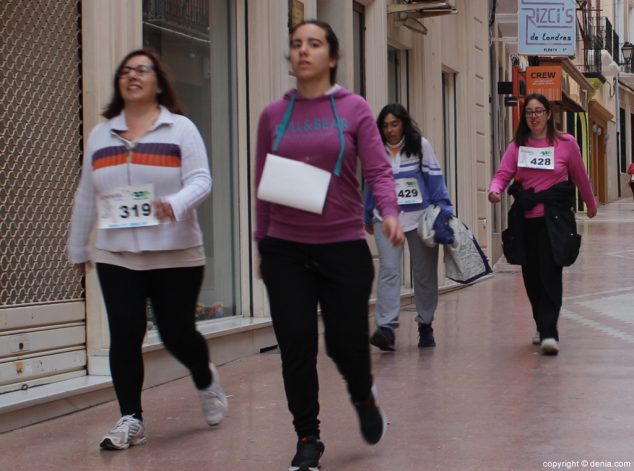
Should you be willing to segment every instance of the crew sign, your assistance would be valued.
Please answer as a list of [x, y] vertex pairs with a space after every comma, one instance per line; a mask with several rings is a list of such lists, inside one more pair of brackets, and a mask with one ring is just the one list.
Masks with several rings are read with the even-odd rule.
[[519, 0], [518, 21], [518, 52], [523, 55], [568, 56], [575, 55], [576, 25], [576, 17], [574, 0]]

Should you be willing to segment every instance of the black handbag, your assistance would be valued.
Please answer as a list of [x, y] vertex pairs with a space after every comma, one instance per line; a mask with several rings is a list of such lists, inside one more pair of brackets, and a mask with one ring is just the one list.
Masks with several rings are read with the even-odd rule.
[[518, 237], [517, 231], [515, 231], [510, 227], [502, 231], [502, 247], [504, 256], [509, 264], [522, 265], [525, 263], [526, 259], [525, 257], [524, 242], [522, 237]]
[[562, 211], [556, 211], [556, 214], [547, 215], [546, 220], [546, 224], [551, 244], [553, 258], [556, 264], [563, 267], [572, 265], [576, 260], [579, 255], [582, 237], [577, 232], [576, 220], [574, 213], [570, 208]]

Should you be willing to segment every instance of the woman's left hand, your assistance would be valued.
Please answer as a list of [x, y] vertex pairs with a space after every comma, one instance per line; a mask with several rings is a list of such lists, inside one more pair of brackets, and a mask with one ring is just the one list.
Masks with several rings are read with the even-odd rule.
[[173, 209], [170, 203], [165, 201], [155, 201], [154, 206], [156, 218], [160, 220], [167, 219], [173, 222], [176, 221]]
[[597, 212], [597, 208], [588, 208], [586, 213], [588, 217], [588, 218], [592, 218], [596, 216]]
[[401, 226], [397, 217], [393, 216], [388, 216], [383, 219], [382, 228], [384, 233], [393, 246], [399, 246], [404, 244], [405, 237]]

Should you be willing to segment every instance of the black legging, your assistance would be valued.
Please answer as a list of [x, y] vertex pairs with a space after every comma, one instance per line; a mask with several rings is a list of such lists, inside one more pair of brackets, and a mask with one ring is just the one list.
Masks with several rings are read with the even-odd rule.
[[562, 267], [557, 265], [554, 260], [549, 237], [544, 218], [525, 219], [526, 262], [522, 267], [523, 280], [531, 305], [534, 318], [542, 340], [546, 338], [554, 338], [559, 341], [557, 325], [562, 303]]
[[633, 194], [633, 198], [634, 196], [634, 181], [630, 181], [629, 184]]
[[195, 326], [195, 310], [204, 272], [203, 266], [138, 271], [98, 262], [97, 269], [107, 311], [111, 341], [110, 352], [110, 367], [114, 386], [122, 415], [135, 414], [140, 417], [142, 412], [141, 395], [144, 376], [142, 345], [146, 330], [146, 299], [150, 298], [158, 330], [165, 347], [190, 370], [197, 389], [203, 389], [211, 383], [211, 374], [208, 366], [209, 356], [206, 342]]
[[318, 337], [317, 306], [321, 306], [326, 351], [334, 361], [347, 384], [352, 401], [364, 401], [369, 397], [372, 384], [369, 348], [368, 304], [374, 272], [371, 255], [365, 239], [327, 244], [304, 244], [267, 237], [260, 242], [261, 270], [269, 297], [273, 325], [281, 353], [283, 378], [289, 409], [293, 416], [297, 436], [319, 435], [319, 415], [317, 363]]

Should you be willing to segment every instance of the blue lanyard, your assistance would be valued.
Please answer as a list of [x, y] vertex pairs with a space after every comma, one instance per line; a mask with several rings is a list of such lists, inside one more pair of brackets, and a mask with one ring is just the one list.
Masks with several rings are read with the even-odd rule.
[[[331, 94], [330, 98], [331, 106], [337, 127], [340, 143], [340, 148], [337, 162], [335, 167], [334, 174], [339, 177], [343, 161], [345, 145], [343, 130], [336, 108], [334, 98]], [[273, 152], [277, 152], [279, 148], [279, 144], [285, 132], [291, 117], [292, 111], [294, 107], [296, 99], [296, 94], [293, 93], [281, 124], [276, 133], [276, 137], [273, 146]]]

